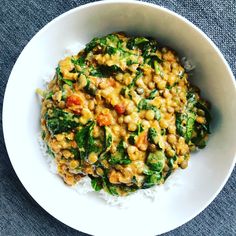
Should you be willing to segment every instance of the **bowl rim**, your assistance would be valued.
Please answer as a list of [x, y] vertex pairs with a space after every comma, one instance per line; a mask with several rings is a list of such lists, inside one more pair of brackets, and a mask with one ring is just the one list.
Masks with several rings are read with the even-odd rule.
[[[173, 11], [166, 8], [166, 7], [151, 3], [131, 0], [102, 0], [104, 1], [93, 2], [82, 5], [71, 9], [59, 15], [53, 19], [40, 29], [35, 34], [25, 46], [19, 55], [13, 66], [6, 85], [4, 95], [2, 110], [2, 119], [3, 135], [6, 148], [10, 162], [16, 175], [22, 184], [25, 189], [38, 205], [44, 209], [48, 213], [56, 219], [68, 226], [74, 229], [79, 231], [84, 232], [83, 229], [77, 229], [71, 224], [60, 219], [55, 216], [54, 212], [49, 211], [44, 203], [33, 194], [28, 189], [26, 185], [22, 180], [21, 175], [18, 171], [18, 174], [16, 170], [17, 169], [13, 159], [10, 154], [11, 150], [8, 140], [9, 137], [5, 134], [7, 133], [6, 128], [7, 119], [6, 115], [6, 109], [7, 105], [6, 102], [8, 95], [8, 88], [13, 80], [13, 72], [17, 63], [21, 58], [26, 48], [30, 45], [42, 34], [50, 27], [58, 21], [77, 11], [96, 6], [101, 5], [126, 4], [131, 4], [145, 6], [150, 7], [154, 9], [162, 11], [175, 17], [187, 24], [192, 28], [206, 40], [215, 51], [220, 58], [222, 62], [226, 68], [232, 83], [234, 84], [235, 92], [236, 94], [236, 83], [234, 75], [228, 63], [219, 49], [211, 39], [199, 28], [190, 21], [181, 15]], [[236, 163], [236, 149], [235, 151], [234, 158], [231, 166], [227, 174], [215, 193], [201, 207], [184, 222], [177, 225], [162, 233], [168, 232], [173, 230], [185, 224], [190, 221], [206, 209], [222, 190], [229, 178], [232, 173]]]

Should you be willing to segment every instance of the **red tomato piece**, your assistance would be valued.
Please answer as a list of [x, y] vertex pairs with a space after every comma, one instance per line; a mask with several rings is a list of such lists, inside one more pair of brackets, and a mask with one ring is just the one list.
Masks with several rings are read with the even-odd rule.
[[124, 105], [122, 104], [118, 104], [114, 106], [115, 109], [118, 114], [122, 114], [125, 113], [125, 109], [126, 110]]
[[111, 124], [111, 115], [109, 114], [99, 114], [97, 117], [97, 121], [99, 126], [107, 126]]
[[82, 103], [82, 99], [77, 95], [69, 95], [71, 96], [67, 97], [66, 102], [66, 106], [69, 107], [76, 105], [81, 105]]

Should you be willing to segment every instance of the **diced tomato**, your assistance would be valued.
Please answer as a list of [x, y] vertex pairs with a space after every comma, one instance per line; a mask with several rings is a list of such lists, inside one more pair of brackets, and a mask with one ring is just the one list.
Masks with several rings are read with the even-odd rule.
[[77, 95], [73, 95], [75, 94], [71, 95], [68, 97], [67, 96], [66, 102], [66, 106], [69, 107], [76, 105], [81, 105], [82, 103], [82, 99]]
[[126, 110], [124, 105], [122, 104], [118, 104], [114, 106], [115, 109], [118, 114], [123, 114], [125, 111]]
[[138, 137], [136, 143], [136, 145], [140, 150], [145, 151], [147, 150], [148, 146], [147, 132], [145, 131], [141, 133]]
[[97, 116], [97, 121], [99, 126], [107, 126], [111, 124], [111, 114], [102, 114], [102, 113]]
[[109, 79], [109, 81], [108, 82], [111, 87], [115, 87], [116, 83], [117, 82], [113, 79]]

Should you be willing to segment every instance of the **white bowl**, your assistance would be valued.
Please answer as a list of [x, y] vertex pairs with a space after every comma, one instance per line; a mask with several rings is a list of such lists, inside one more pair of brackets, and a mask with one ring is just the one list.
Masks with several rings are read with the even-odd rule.
[[[114, 1], [112, 2], [98, 2], [82, 6], [72, 10], [56, 18], [42, 29], [27, 45], [19, 57], [11, 73], [6, 90], [3, 109], [3, 124], [5, 141], [11, 162], [20, 180], [31, 195], [43, 208], [60, 221], [78, 230], [91, 234], [106, 236], [107, 235], [146, 235], [154, 235], [166, 232], [183, 224], [199, 214], [216, 196], [225, 184], [231, 173], [235, 163], [236, 125], [235, 119], [236, 115], [235, 103], [236, 99], [236, 87], [233, 75], [221, 53], [209, 38], [194, 25], [179, 15], [164, 8], [143, 2], [123, 1]], [[71, 45], [77, 43], [85, 44], [94, 37], [104, 35], [116, 31], [124, 31], [131, 34], [151, 36], [177, 50], [180, 55], [184, 55], [191, 60], [196, 66], [193, 82], [201, 88], [202, 95], [212, 103], [212, 131], [207, 147], [192, 156], [189, 168], [178, 173], [181, 184], [173, 187], [160, 196], [159, 200], [154, 202], [142, 198], [134, 200], [127, 209], [121, 209], [107, 205], [93, 194], [83, 196], [79, 195], [73, 190], [65, 186], [57, 176], [51, 174], [40, 150], [37, 138], [40, 128], [39, 122], [40, 116], [40, 103], [35, 93], [35, 89], [43, 86], [43, 77], [51, 68], [55, 68], [58, 60], [62, 58], [66, 48]]]

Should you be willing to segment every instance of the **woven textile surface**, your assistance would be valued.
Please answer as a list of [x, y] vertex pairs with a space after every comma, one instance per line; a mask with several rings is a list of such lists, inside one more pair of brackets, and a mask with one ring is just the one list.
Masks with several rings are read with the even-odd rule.
[[[12, 68], [17, 58], [24, 47], [33, 36], [47, 23], [57, 16], [73, 8], [93, 1], [67, 0], [0, 0], [0, 7], [0, 103], [2, 107], [5, 88]], [[24, 188], [18, 179], [10, 163], [5, 147], [1, 125], [0, 136], [0, 232], [0, 236], [35, 236], [48, 235], [67, 236], [76, 235], [81, 236], [86, 234], [77, 231], [61, 223], [51, 216], [34, 201]], [[196, 25], [208, 35], [219, 48], [225, 57], [236, 76], [236, 0], [157, 0], [155, 1], [146, 1], [163, 6], [178, 13], [186, 18]], [[192, 220], [184, 225], [163, 235], [167, 236], [176, 236], [180, 235], [195, 236], [201, 235], [214, 236], [225, 236], [236, 235], [236, 171], [235, 169], [224, 188], [216, 198], [205, 210]]]

